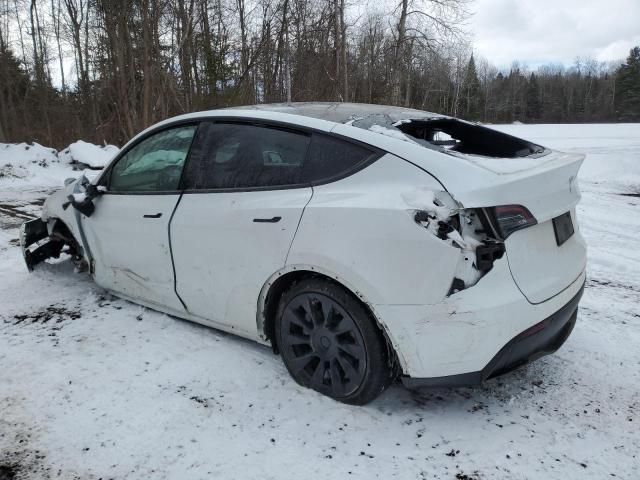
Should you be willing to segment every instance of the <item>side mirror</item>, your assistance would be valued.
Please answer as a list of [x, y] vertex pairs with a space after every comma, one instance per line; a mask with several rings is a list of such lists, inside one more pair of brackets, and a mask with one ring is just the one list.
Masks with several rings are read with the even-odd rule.
[[93, 203], [92, 198], [90, 198], [83, 193], [79, 194], [73, 194], [68, 196], [69, 203], [77, 210], [85, 216], [89, 217], [93, 214], [95, 210], [95, 206]]
[[69, 205], [73, 206], [77, 211], [89, 218], [95, 211], [95, 206], [93, 202], [93, 199], [104, 192], [104, 188], [92, 184], [83, 176], [79, 181], [79, 189], [85, 192], [76, 193], [72, 194], [67, 197], [68, 201], [62, 206], [65, 210]]

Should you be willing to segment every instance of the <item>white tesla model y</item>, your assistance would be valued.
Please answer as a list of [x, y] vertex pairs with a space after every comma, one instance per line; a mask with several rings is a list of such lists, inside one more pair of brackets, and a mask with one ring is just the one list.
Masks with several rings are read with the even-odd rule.
[[46, 201], [41, 218], [24, 224], [20, 235], [28, 268], [65, 251], [86, 267], [97, 283], [114, 294], [145, 306], [272, 345], [297, 383], [349, 404], [364, 404], [378, 396], [398, 375], [406, 385], [473, 385], [556, 350], [572, 332], [585, 280], [586, 247], [576, 222], [575, 207], [580, 198], [576, 178], [583, 156], [559, 152], [471, 123], [431, 113], [404, 108], [342, 103], [303, 103], [235, 108], [188, 114], [164, 121], [135, 136], [94, 180], [70, 180]]

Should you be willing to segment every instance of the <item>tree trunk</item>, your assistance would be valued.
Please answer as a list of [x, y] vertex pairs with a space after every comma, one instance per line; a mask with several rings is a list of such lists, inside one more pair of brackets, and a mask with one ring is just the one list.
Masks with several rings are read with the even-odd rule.
[[408, 11], [408, 0], [402, 0], [401, 12], [400, 15], [397, 28], [397, 40], [394, 55], [394, 61], [392, 75], [392, 86], [391, 103], [395, 105], [399, 104], [401, 92], [401, 80], [403, 76], [403, 67], [404, 53], [406, 38], [406, 23]]
[[348, 68], [347, 63], [347, 45], [346, 26], [344, 20], [345, 0], [340, 0], [340, 14], [341, 40], [340, 44], [341, 50], [341, 56], [343, 79], [343, 101], [348, 102], [349, 100]]
[[141, 8], [142, 12], [143, 44], [143, 59], [142, 63], [143, 73], [142, 123], [144, 128], [148, 127], [150, 124], [150, 118], [151, 114], [150, 110], [151, 94], [151, 62], [150, 55], [151, 41], [149, 11], [149, 0], [143, 0]]
[[61, 78], [61, 86], [62, 94], [65, 95], [66, 93], [66, 88], [64, 66], [62, 50], [61, 44], [60, 25], [60, 13], [61, 9], [60, 0], [57, 3], [57, 7], [53, 0], [51, 0], [51, 11], [56, 39], [59, 63]]

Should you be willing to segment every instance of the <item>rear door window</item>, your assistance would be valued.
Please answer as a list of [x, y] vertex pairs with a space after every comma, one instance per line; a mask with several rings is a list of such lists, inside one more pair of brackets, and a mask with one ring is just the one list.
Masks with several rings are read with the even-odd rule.
[[360, 144], [356, 144], [352, 142], [328, 135], [316, 133], [313, 137], [303, 171], [303, 181], [310, 183], [321, 183], [353, 173], [377, 155], [377, 151]]
[[296, 186], [303, 183], [302, 172], [310, 141], [311, 135], [291, 130], [246, 124], [202, 122], [191, 152], [190, 159], [185, 169], [184, 186], [186, 190], [221, 189], [241, 189]]
[[191, 149], [189, 160], [185, 168], [183, 189], [190, 190], [265, 189], [271, 188], [275, 189], [324, 183], [335, 180], [355, 172], [379, 155], [379, 150], [326, 134], [301, 132], [284, 128], [243, 123], [203, 122]]

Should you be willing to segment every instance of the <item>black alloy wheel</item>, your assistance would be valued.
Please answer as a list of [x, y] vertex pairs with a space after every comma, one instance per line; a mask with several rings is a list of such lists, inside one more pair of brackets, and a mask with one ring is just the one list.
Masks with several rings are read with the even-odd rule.
[[299, 384], [346, 403], [361, 404], [366, 403], [382, 392], [392, 378], [387, 364], [386, 345], [380, 331], [361, 304], [341, 286], [323, 279], [309, 279], [296, 284], [282, 296], [277, 319], [276, 330], [278, 345], [285, 364], [290, 373]]

